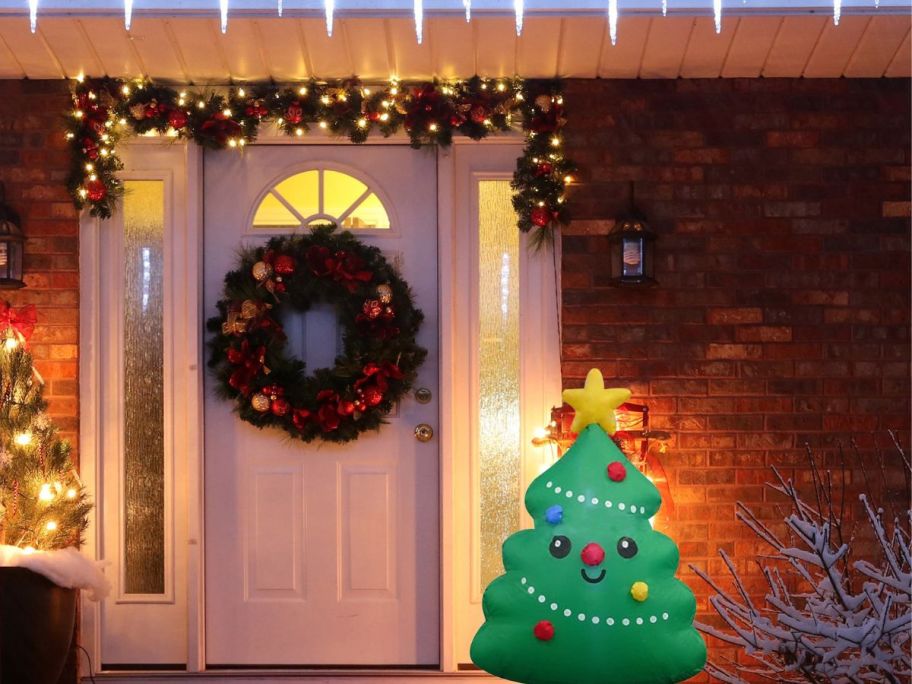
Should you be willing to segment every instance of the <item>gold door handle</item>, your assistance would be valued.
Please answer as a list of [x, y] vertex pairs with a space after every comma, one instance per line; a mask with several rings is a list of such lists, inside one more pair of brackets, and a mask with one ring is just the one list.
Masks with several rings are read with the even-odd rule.
[[428, 442], [433, 438], [434, 432], [433, 428], [428, 423], [421, 423], [416, 426], [414, 431], [416, 439], [421, 442]]

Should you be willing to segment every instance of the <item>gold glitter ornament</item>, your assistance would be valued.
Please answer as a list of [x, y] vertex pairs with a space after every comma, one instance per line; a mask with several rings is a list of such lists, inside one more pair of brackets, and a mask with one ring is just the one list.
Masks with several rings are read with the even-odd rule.
[[271, 265], [262, 261], [257, 261], [252, 268], [252, 275], [255, 280], [259, 282], [263, 282], [270, 278], [273, 273], [273, 269]]
[[536, 97], [534, 101], [536, 106], [540, 108], [544, 112], [549, 112], [551, 107], [552, 102], [552, 98], [548, 95], [543, 94]]
[[271, 404], [270, 399], [265, 395], [261, 393], [255, 393], [251, 399], [251, 406], [257, 411], [262, 413], [269, 411]]
[[241, 304], [241, 310], [240, 314], [243, 319], [250, 319], [256, 317], [259, 313], [259, 305], [255, 301], [247, 299]]
[[379, 301], [383, 304], [389, 304], [393, 298], [393, 292], [391, 286], [385, 283], [377, 286], [376, 289], [376, 294]]

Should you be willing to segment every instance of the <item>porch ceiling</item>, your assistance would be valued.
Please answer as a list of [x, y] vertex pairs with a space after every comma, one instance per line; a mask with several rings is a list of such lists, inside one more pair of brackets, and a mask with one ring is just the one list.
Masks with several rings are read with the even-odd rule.
[[424, 44], [417, 45], [412, 19], [402, 13], [378, 16], [338, 13], [333, 38], [327, 36], [321, 14], [312, 12], [279, 18], [270, 12], [233, 14], [226, 34], [220, 33], [217, 13], [184, 15], [135, 14], [131, 31], [125, 31], [122, 17], [113, 12], [50, 13], [40, 17], [36, 33], [31, 34], [26, 14], [0, 9], [0, 78], [62, 78], [85, 74], [132, 77], [143, 74], [157, 79], [201, 84], [273, 79], [279, 81], [357, 76], [363, 79], [463, 77], [477, 73], [486, 76], [645, 78], [786, 77], [909, 77], [912, 73], [909, 12], [845, 14], [837, 28], [827, 12], [787, 14], [727, 12], [721, 35], [715, 35], [711, 13], [678, 13], [638, 12], [620, 16], [617, 46], [610, 45], [604, 13], [527, 14], [523, 35], [517, 39], [511, 13], [478, 13], [468, 25], [458, 13], [432, 14], [426, 18]]

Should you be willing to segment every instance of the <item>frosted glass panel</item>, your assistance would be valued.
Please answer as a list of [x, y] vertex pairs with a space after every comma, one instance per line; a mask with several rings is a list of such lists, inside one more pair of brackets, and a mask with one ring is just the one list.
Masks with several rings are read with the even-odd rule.
[[521, 462], [520, 421], [519, 298], [519, 232], [515, 229], [517, 219], [511, 203], [512, 193], [508, 180], [479, 181], [479, 299], [478, 303], [479, 321], [478, 378], [479, 394], [477, 411], [480, 488], [480, 508], [481, 586], [485, 586], [503, 572], [501, 545], [520, 526], [520, 474]]
[[123, 205], [125, 278], [123, 295], [124, 327], [123, 351], [124, 427], [124, 552], [125, 594], [164, 594], [165, 539], [164, 535], [163, 301], [164, 181], [126, 180]]

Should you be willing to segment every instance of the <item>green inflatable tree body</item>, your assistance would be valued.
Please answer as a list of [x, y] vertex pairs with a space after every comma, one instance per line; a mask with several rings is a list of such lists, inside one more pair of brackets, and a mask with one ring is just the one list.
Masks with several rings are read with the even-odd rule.
[[[514, 533], [503, 545], [505, 573], [490, 584], [483, 597], [484, 622], [471, 645], [471, 657], [477, 665], [495, 675], [526, 684], [650, 684], [682, 681], [702, 671], [706, 658], [705, 643], [692, 624], [696, 606], [694, 594], [674, 576], [680, 559], [677, 547], [669, 537], [651, 528], [650, 519], [660, 508], [661, 497], [655, 486], [623, 455], [602, 426], [614, 433], [613, 409], [630, 395], [626, 391], [600, 390], [617, 393], [608, 421], [591, 417], [595, 385], [602, 386], [601, 373], [588, 377], [586, 390], [569, 391], [567, 399], [577, 410], [579, 437], [562, 458], [529, 485], [524, 505], [534, 520], [534, 528]], [[602, 404], [595, 414], [605, 412]]]

